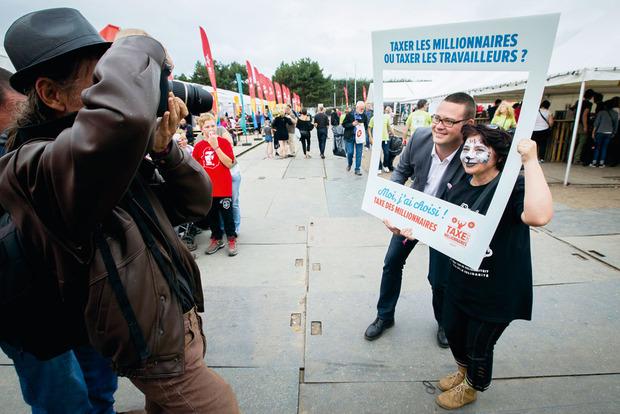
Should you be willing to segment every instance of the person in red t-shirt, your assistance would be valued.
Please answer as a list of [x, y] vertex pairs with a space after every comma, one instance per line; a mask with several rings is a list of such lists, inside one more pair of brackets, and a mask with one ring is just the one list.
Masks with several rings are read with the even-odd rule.
[[220, 214], [224, 223], [224, 229], [228, 242], [228, 251], [230, 256], [235, 256], [237, 252], [236, 235], [232, 209], [232, 180], [230, 169], [234, 163], [234, 155], [232, 145], [225, 139], [216, 135], [216, 121], [214, 115], [206, 114], [202, 128], [202, 132], [205, 139], [195, 145], [192, 155], [205, 169], [212, 182], [212, 188], [213, 203], [206, 220], [211, 228], [211, 241], [205, 253], [209, 255], [224, 247], [223, 236], [219, 220]]

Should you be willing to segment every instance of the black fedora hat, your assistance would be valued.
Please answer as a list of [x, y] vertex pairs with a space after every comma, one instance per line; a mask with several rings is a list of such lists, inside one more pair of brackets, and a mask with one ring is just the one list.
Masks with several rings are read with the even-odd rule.
[[37, 75], [45, 75], [40, 72], [43, 67], [52, 60], [66, 54], [89, 48], [107, 49], [112, 44], [103, 39], [96, 30], [79, 11], [69, 8], [56, 8], [32, 12], [18, 19], [10, 26], [5, 35], [4, 47], [16, 71], [10, 79], [11, 86], [17, 91], [24, 92], [32, 83]]

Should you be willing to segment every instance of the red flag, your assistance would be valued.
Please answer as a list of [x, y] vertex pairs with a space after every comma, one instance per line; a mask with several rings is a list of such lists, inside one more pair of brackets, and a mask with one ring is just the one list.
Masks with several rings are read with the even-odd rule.
[[103, 39], [109, 42], [113, 42], [116, 35], [120, 30], [120, 27], [113, 25], [109, 24], [99, 32]]
[[346, 86], [344, 86], [343, 89], [344, 89], [345, 101], [345, 102], [347, 106], [349, 105], [348, 98], [348, 92]]
[[285, 104], [290, 104], [290, 100], [289, 91], [286, 85], [282, 84], [283, 94], [283, 100]]
[[281, 104], [283, 103], [283, 98], [281, 86], [278, 82], [274, 81], [273, 81], [275, 92], [277, 100], [278, 103]]
[[218, 101], [216, 80], [214, 64], [211, 53], [210, 47], [206, 33], [202, 27], [199, 27], [200, 31], [201, 38], [204, 57], [205, 57], [206, 69], [208, 73], [213, 91], [213, 109], [217, 118], [218, 114]]
[[272, 80], [268, 78], [265, 78], [268, 80], [270, 87], [271, 100], [274, 102], [277, 102], [276, 89], [274, 84]]
[[254, 67], [254, 78], [256, 85], [258, 96], [260, 100], [264, 100], [264, 94], [262, 82], [262, 77], [261, 79], [260, 73], [256, 67]]
[[255, 91], [255, 84], [256, 82], [254, 78], [252, 67], [249, 61], [247, 59], [246, 62], [246, 67], [248, 75], [248, 79], [250, 94], [252, 112], [255, 114], [256, 112]]
[[365, 86], [363, 84], [363, 91], [362, 89], [363, 95], [363, 99], [365, 103], [367, 100], [367, 94]]

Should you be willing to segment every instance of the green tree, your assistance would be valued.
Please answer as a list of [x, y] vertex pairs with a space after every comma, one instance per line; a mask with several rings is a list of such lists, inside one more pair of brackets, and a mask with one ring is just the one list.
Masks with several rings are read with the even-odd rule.
[[290, 64], [282, 62], [275, 72], [273, 79], [279, 83], [283, 83], [290, 89], [291, 93], [297, 93], [305, 106], [316, 106], [318, 103], [329, 102], [329, 98], [332, 92], [331, 77], [325, 77], [322, 69], [318, 63], [307, 58], [303, 58]]
[[[236, 62], [232, 62], [228, 64], [217, 61], [214, 61], [216, 80], [218, 88], [234, 91], [237, 91], [236, 73], [240, 73], [245, 84], [247, 85], [247, 71], [246, 66]], [[189, 78], [183, 74], [176, 78], [180, 80], [187, 80], [191, 82], [203, 85], [211, 85], [211, 84], [205, 64], [198, 60], [195, 65], [194, 72]], [[247, 86], [244, 85], [244, 92], [248, 94]]]

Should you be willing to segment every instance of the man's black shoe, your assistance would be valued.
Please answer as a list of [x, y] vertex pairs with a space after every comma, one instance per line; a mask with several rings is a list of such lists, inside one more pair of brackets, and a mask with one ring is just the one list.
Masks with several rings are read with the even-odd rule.
[[377, 317], [373, 323], [371, 323], [365, 332], [364, 336], [366, 340], [372, 341], [378, 338], [382, 335], [383, 331], [390, 328], [394, 325], [394, 319], [388, 320], [384, 320]]
[[448, 348], [449, 344], [446, 336], [443, 327], [439, 326], [438, 328], [436, 338], [437, 336], [437, 342], [440, 348]]

